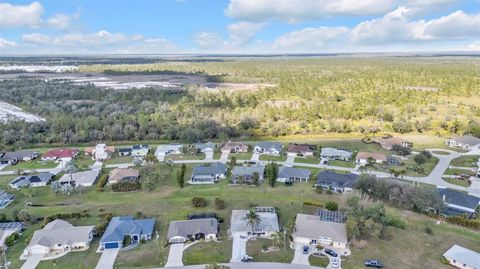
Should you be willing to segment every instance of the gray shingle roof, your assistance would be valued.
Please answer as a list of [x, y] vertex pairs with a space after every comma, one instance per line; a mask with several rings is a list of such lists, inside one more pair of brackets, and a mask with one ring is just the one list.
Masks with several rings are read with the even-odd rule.
[[478, 206], [480, 202], [480, 198], [472, 195], [469, 195], [465, 193], [446, 188], [438, 188], [437, 191], [441, 198], [443, 199], [443, 196], [445, 196], [445, 202], [451, 204], [464, 207], [467, 208], [474, 209]]
[[213, 218], [207, 218], [205, 219], [196, 219], [180, 221], [171, 221], [169, 225], [167, 236], [169, 239], [176, 236], [180, 236], [186, 238], [193, 235], [201, 233], [202, 234], [218, 234], [218, 223], [217, 219]]
[[475, 137], [470, 135], [464, 135], [466, 136], [455, 137], [452, 139], [458, 142], [463, 144], [467, 144], [471, 146], [474, 146], [480, 144], [480, 138]]
[[289, 178], [293, 177], [300, 178], [304, 178], [308, 179], [310, 177], [311, 173], [311, 171], [307, 169], [303, 169], [285, 166], [281, 166], [279, 169], [278, 176], [280, 178]]
[[192, 172], [192, 176], [203, 176], [216, 175], [223, 174], [226, 172], [226, 168], [225, 164], [218, 162], [207, 165], [198, 165], [193, 168]]
[[214, 149], [216, 148], [216, 144], [212, 142], [207, 142], [205, 143], [198, 143], [194, 145], [196, 149], [201, 150], [203, 150], [209, 148]]
[[342, 188], [346, 187], [351, 188], [358, 178], [358, 175], [350, 173], [351, 174], [341, 174], [331, 171], [327, 170], [319, 173], [317, 176], [316, 184], [319, 185], [332, 185], [333, 187]]
[[347, 237], [346, 226], [344, 223], [340, 223], [321, 221], [319, 216], [302, 214], [297, 214], [295, 225], [295, 231], [292, 236], [313, 239], [318, 239], [322, 237], [330, 237], [333, 241], [338, 242], [347, 243]]
[[90, 242], [90, 235], [94, 228], [94, 226], [82, 226], [76, 227], [65, 221], [57, 219], [47, 224], [43, 229], [35, 231], [29, 244], [28, 247], [35, 245], [39, 245], [47, 247], [51, 247], [57, 244], [69, 244], [77, 242]]
[[233, 176], [251, 176], [256, 172], [262, 177], [264, 173], [264, 166], [259, 164], [255, 164], [257, 165], [249, 166], [235, 166], [232, 173]]
[[20, 176], [16, 178], [12, 181], [10, 183], [11, 186], [15, 188], [26, 187], [33, 183], [48, 182], [53, 176], [53, 174], [49, 173], [40, 173], [42, 174], [32, 175]]
[[351, 158], [352, 154], [352, 152], [347, 151], [334, 148], [326, 147], [321, 149], [321, 156], [324, 157], [335, 157], [339, 156], [340, 157]]
[[258, 142], [256, 145], [256, 147], [260, 147], [260, 148], [268, 150], [273, 149], [274, 149], [280, 152], [282, 149], [282, 144], [278, 142], [270, 142], [267, 141], [263, 142]]
[[120, 216], [118, 217], [113, 217], [110, 222], [107, 228], [100, 241], [101, 243], [110, 242], [118, 242], [123, 241], [125, 235], [143, 235], [152, 234], [154, 229], [155, 219], [140, 219], [136, 220], [131, 216]]

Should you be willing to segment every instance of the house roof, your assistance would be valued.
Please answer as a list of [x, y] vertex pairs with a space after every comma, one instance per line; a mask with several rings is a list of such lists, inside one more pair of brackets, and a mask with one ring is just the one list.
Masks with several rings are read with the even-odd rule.
[[121, 152], [131, 152], [132, 150], [132, 148], [128, 147], [129, 148], [125, 147], [127, 148], [119, 148], [118, 151]]
[[458, 142], [458, 143], [467, 144], [471, 146], [479, 145], [480, 143], [480, 138], [475, 137], [470, 135], [463, 135], [465, 136], [460, 136], [452, 138], [452, 140], [454, 140]]
[[205, 165], [198, 165], [193, 168], [192, 172], [192, 176], [202, 176], [215, 175], [222, 174], [226, 172], [226, 168], [225, 164], [218, 162], [214, 163]]
[[120, 216], [116, 217], [113, 217], [110, 222], [100, 241], [101, 243], [110, 242], [118, 242], [123, 241], [125, 235], [143, 235], [152, 234], [154, 229], [155, 219], [140, 219], [136, 220], [131, 216]]
[[320, 216], [301, 214], [297, 214], [295, 225], [295, 230], [292, 236], [298, 237], [302, 237], [312, 239], [318, 239], [322, 237], [330, 237], [333, 241], [337, 242], [348, 243], [347, 237], [346, 226], [344, 223], [329, 222], [320, 220]]
[[33, 155], [38, 154], [38, 153], [34, 151], [24, 150], [20, 150], [22, 151], [6, 152], [2, 158], [13, 159], [18, 159], [20, 160], [26, 157], [30, 159]]
[[8, 193], [5, 191], [0, 189], [0, 201], [9, 201], [14, 199], [15, 197], [15, 195]]
[[73, 173], [71, 178], [70, 174], [65, 173], [60, 179], [59, 182], [61, 183], [65, 183], [70, 182], [72, 178], [76, 185], [93, 184], [96, 180], [100, 172], [100, 169], [92, 169], [94, 170], [90, 170], [78, 172]]
[[139, 171], [135, 169], [129, 168], [115, 168], [109, 173], [109, 177], [108, 180], [111, 181], [117, 181], [121, 180], [125, 178], [129, 178], [133, 177], [138, 178], [139, 176]]
[[319, 209], [317, 212], [317, 216], [318, 215], [320, 220], [323, 221], [327, 222], [344, 223], [345, 221], [345, 216], [343, 212], [337, 211], [332, 211], [323, 209]]
[[133, 145], [132, 148], [134, 150], [138, 150], [147, 149], [148, 151], [149, 147], [147, 144], [146, 144], [135, 144], [137, 145]]
[[254, 164], [256, 165], [248, 166], [235, 166], [232, 172], [232, 175], [235, 176], [251, 176], [256, 172], [258, 173], [260, 177], [263, 176], [265, 167], [263, 165], [259, 164]]
[[42, 174], [32, 175], [20, 176], [11, 181], [10, 184], [11, 185], [18, 188], [19, 187], [25, 187], [33, 183], [48, 182], [53, 176], [53, 174], [49, 173], [40, 173]]
[[438, 188], [437, 191], [441, 198], [445, 197], [445, 201], [446, 203], [455, 205], [467, 208], [474, 209], [480, 204], [480, 198], [472, 195], [467, 194], [463, 192], [458, 191], [446, 188]]
[[244, 149], [248, 149], [248, 144], [241, 142], [226, 142], [222, 147], [222, 149], [233, 149], [238, 147], [239, 148]]
[[282, 144], [279, 142], [273, 142], [265, 141], [263, 142], [258, 142], [255, 147], [259, 147], [263, 149], [270, 150], [274, 149], [275, 150], [279, 152], [282, 150]]
[[194, 145], [195, 148], [199, 150], [203, 150], [209, 148], [214, 149], [216, 148], [216, 144], [212, 142], [207, 142], [205, 143], [198, 143]]
[[[255, 210], [257, 214], [260, 218], [260, 221], [254, 229], [261, 230], [268, 232], [278, 232], [279, 230], [278, 218], [275, 210], [271, 207], [256, 207]], [[232, 210], [231, 219], [230, 223], [232, 232], [250, 232], [252, 228], [249, 223], [244, 219], [249, 211], [250, 210]]]
[[90, 242], [90, 236], [95, 226], [82, 226], [76, 227], [65, 221], [61, 220], [54, 220], [46, 225], [43, 229], [35, 231], [29, 244], [28, 247], [35, 245], [39, 245], [47, 247], [50, 247], [56, 244], [69, 244], [77, 242]]
[[157, 154], [160, 153], [167, 153], [171, 151], [178, 151], [184, 147], [180, 144], [172, 144], [170, 145], [159, 145], [157, 148], [155, 153]]
[[467, 265], [468, 267], [473, 268], [480, 268], [480, 253], [474, 251], [455, 244], [442, 255], [445, 257]]
[[3, 230], [19, 230], [23, 229], [24, 225], [22, 222], [3, 222], [5, 223], [0, 223], [0, 231]]
[[351, 188], [358, 178], [358, 175], [350, 173], [348, 174], [343, 174], [337, 173], [333, 171], [327, 170], [323, 171], [322, 171], [317, 175], [316, 184], [321, 185], [332, 185], [333, 187], [342, 188], [347, 187]]
[[178, 221], [171, 221], [169, 225], [167, 236], [169, 239], [176, 236], [180, 236], [186, 238], [193, 235], [201, 233], [202, 234], [218, 234], [218, 223], [217, 219], [213, 218], [206, 218], [204, 219], [197, 219]]
[[386, 137], [381, 137], [375, 138], [372, 140], [379, 144], [383, 147], [391, 147], [394, 145], [402, 145], [402, 143], [404, 143], [408, 142], [407, 140], [400, 137], [394, 137], [388, 136]]
[[292, 167], [285, 166], [281, 166], [279, 169], [278, 174], [278, 178], [289, 178], [293, 177], [304, 178], [309, 178], [311, 174], [311, 170], [305, 169], [296, 168]]
[[371, 152], [358, 152], [356, 156], [356, 159], [359, 160], [366, 160], [370, 158], [372, 158], [375, 160], [387, 161], [386, 160], [386, 155], [381, 153]]
[[321, 149], [321, 156], [324, 157], [335, 157], [337, 156], [349, 158], [352, 156], [352, 152], [347, 151], [329, 147], [326, 147]]
[[290, 152], [297, 153], [308, 152], [312, 152], [314, 151], [316, 147], [314, 145], [302, 144], [292, 144], [291, 146], [290, 144], [287, 151]]
[[66, 158], [70, 157], [72, 158], [80, 151], [77, 149], [67, 148], [64, 148], [60, 149], [53, 149], [48, 151], [42, 155], [42, 157], [55, 158], [53, 157], [60, 158]]

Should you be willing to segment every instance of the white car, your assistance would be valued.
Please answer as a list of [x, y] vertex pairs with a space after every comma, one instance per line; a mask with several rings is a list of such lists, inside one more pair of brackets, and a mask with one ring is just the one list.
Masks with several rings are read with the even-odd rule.
[[338, 262], [337, 258], [332, 258], [331, 264], [333, 268], [338, 268]]

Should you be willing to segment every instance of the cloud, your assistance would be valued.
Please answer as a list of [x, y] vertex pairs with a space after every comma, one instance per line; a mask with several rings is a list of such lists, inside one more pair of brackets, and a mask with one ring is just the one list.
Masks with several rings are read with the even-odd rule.
[[357, 25], [351, 32], [351, 40], [353, 43], [368, 44], [376, 44], [402, 42], [413, 42], [433, 40], [465, 39], [475, 37], [480, 34], [480, 14], [474, 14], [472, 15], [466, 14], [462, 11], [457, 11], [447, 16], [428, 21], [422, 20], [412, 20], [412, 10], [402, 6], [391, 12], [387, 13], [384, 17], [363, 22]]
[[49, 45], [62, 46], [71, 46], [84, 45], [91, 46], [109, 44], [128, 41], [134, 39], [134, 37], [128, 37], [121, 33], [111, 33], [102, 29], [101, 31], [94, 33], [89, 34], [73, 33], [64, 34], [51, 37], [41, 33], [25, 34], [22, 36], [22, 40], [29, 43]]
[[469, 49], [475, 51], [480, 51], [480, 40], [478, 40], [468, 45], [468, 47]]
[[1, 38], [0, 39], [0, 48], [16, 47], [17, 45], [17, 43], [13, 41], [8, 40]]
[[223, 39], [218, 33], [212, 32], [199, 32], [194, 35], [194, 40], [197, 45], [202, 49], [212, 49], [221, 47], [223, 44]]
[[348, 34], [349, 29], [345, 27], [319, 27], [317, 28], [307, 28], [297, 31], [290, 32], [283, 35], [276, 39], [273, 45], [273, 49], [281, 51], [288, 51], [292, 52], [299, 51], [318, 51], [324, 49], [326, 44], [330, 42], [338, 39], [343, 35]]
[[256, 33], [261, 30], [264, 25], [263, 23], [256, 23], [241, 21], [242, 22], [233, 23], [228, 26], [229, 38], [228, 45], [235, 47], [242, 46], [246, 44], [250, 43]]
[[38, 2], [32, 2], [31, 4], [23, 5], [14, 5], [7, 3], [0, 3], [0, 27], [8, 28], [6, 27], [17, 28], [23, 27], [32, 28], [46, 28], [67, 29], [70, 25], [72, 19], [78, 19], [79, 15], [78, 13], [73, 15], [59, 14], [54, 15], [45, 19], [42, 18], [44, 11], [43, 6]]
[[280, 20], [291, 22], [319, 19], [327, 17], [338, 16], [359, 16], [383, 14], [392, 8], [394, 4], [394, 0], [338, 0], [334, 1], [328, 0], [305, 0], [301, 1], [281, 0], [231, 0], [225, 12], [226, 15], [238, 20], [253, 21]]

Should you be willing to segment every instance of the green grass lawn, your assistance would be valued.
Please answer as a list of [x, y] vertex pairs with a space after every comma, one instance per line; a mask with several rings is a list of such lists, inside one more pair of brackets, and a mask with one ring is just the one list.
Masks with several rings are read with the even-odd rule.
[[286, 248], [282, 246], [279, 250], [266, 253], [262, 253], [262, 249], [266, 249], [269, 247], [273, 246], [273, 241], [269, 239], [260, 238], [256, 239], [252, 239], [247, 242], [247, 254], [253, 258], [255, 262], [270, 262], [289, 263], [292, 261], [294, 254], [294, 250], [289, 247], [288, 242]]
[[451, 184], [453, 184], [464, 187], [468, 187], [472, 184], [471, 183], [465, 180], [458, 179], [454, 178], [442, 177], [443, 180]]
[[253, 152], [247, 152], [245, 153], [230, 153], [229, 158], [234, 157], [236, 157], [237, 160], [250, 160], [252, 158]]
[[309, 261], [310, 265], [315, 266], [322, 267], [326, 268], [328, 266], [329, 262], [329, 258], [325, 256], [310, 255], [309, 257]]
[[266, 161], [272, 161], [281, 162], [285, 162], [287, 158], [287, 156], [274, 156], [265, 154], [261, 154], [259, 157], [259, 160]]
[[468, 174], [473, 175], [474, 173], [473, 171], [461, 169], [451, 168], [450, 168], [445, 171], [444, 175], [453, 175]]
[[295, 157], [294, 161], [300, 163], [302, 163], [317, 164], [321, 161], [316, 157], [308, 157], [304, 158], [300, 157]]
[[213, 158], [214, 159], [218, 160], [219, 159], [221, 158], [222, 153], [219, 151], [214, 151]]
[[21, 161], [15, 165], [9, 165], [2, 170], [3, 171], [10, 171], [25, 170], [46, 169], [54, 168], [58, 166], [58, 164], [53, 161], [42, 161], [38, 159], [34, 159], [36, 160], [28, 161], [29, 162]]
[[169, 155], [165, 157], [165, 160], [200, 160], [205, 159], [205, 154], [201, 153], [197, 153], [199, 154], [177, 154]]
[[440, 155], [450, 155], [450, 153], [445, 151], [435, 150], [436, 151], [432, 151], [432, 153]]
[[221, 235], [224, 239], [218, 242], [213, 241], [207, 242], [200, 242], [193, 245], [186, 249], [184, 252], [183, 260], [185, 265], [205, 264], [218, 263], [228, 263], [231, 257], [232, 245], [232, 240], [227, 240], [226, 235], [226, 231], [225, 227], [221, 227]]
[[329, 162], [328, 165], [342, 167], [354, 168], [356, 166], [355, 162], [351, 161], [349, 162], [338, 160], [333, 160]]
[[76, 166], [81, 169], [86, 169], [88, 168], [95, 163], [95, 159], [94, 161], [91, 156], [86, 156], [82, 150], [74, 161], [75, 165]]
[[465, 167], [477, 167], [477, 163], [480, 157], [480, 155], [473, 155], [469, 156], [462, 156], [458, 158], [451, 160], [453, 161], [449, 164], [452, 166]]
[[107, 160], [103, 162], [104, 165], [113, 164], [117, 164], [132, 163], [133, 161], [133, 157], [129, 156], [120, 156], [116, 155], [110, 159]]

